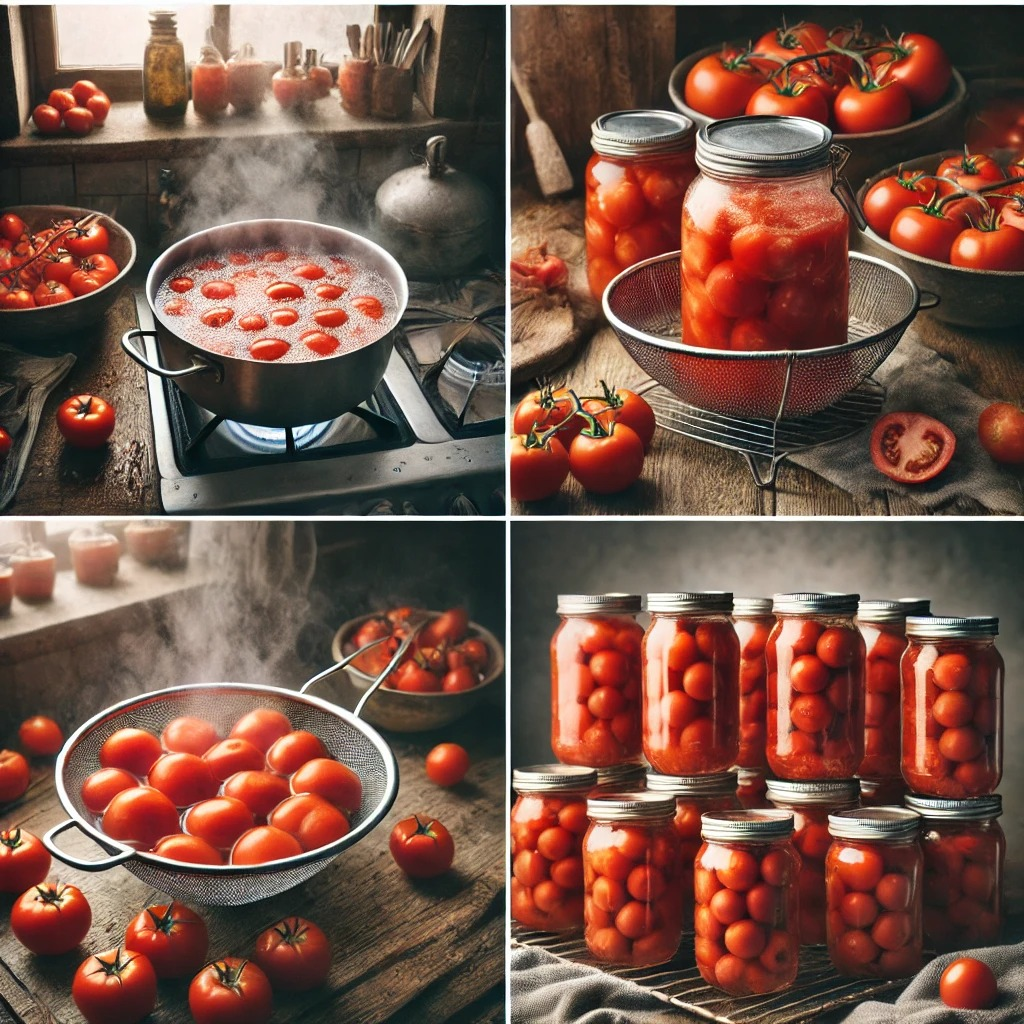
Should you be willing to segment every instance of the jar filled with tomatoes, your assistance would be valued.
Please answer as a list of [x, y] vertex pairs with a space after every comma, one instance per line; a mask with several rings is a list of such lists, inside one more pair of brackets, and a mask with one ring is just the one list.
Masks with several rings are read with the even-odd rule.
[[684, 343], [696, 347], [748, 351], [805, 349], [839, 345], [847, 341], [849, 282], [848, 249], [849, 219], [838, 189], [852, 202], [848, 184], [839, 175], [847, 150], [832, 145], [830, 129], [805, 117], [745, 116], [712, 122], [697, 131], [696, 160], [701, 172], [688, 190], [683, 208], [681, 241], [682, 335]]
[[863, 685], [865, 645], [853, 622], [859, 598], [856, 594], [817, 593], [776, 594], [772, 605], [777, 619], [766, 646], [768, 708], [766, 757], [773, 773], [782, 779], [852, 778], [863, 756]]
[[725, 771], [735, 763], [739, 745], [739, 643], [729, 616], [732, 610], [733, 594], [726, 592], [649, 593], [646, 605], [653, 618], [643, 640], [643, 750], [647, 759], [657, 772], [670, 775], [699, 775]]
[[921, 842], [924, 857], [923, 894], [923, 924], [925, 945], [940, 951], [952, 951], [966, 946], [998, 944], [1002, 926], [1002, 877], [1005, 854], [1005, 836], [997, 820], [1002, 812], [1000, 795], [995, 795], [959, 800], [933, 797], [907, 796], [905, 805], [922, 815]]
[[589, 823], [587, 816], [587, 795], [597, 781], [595, 769], [557, 764], [536, 766], [514, 770], [512, 781], [517, 798], [511, 810], [510, 825], [512, 866], [511, 889], [511, 917], [525, 927], [549, 932], [578, 931], [583, 927], [583, 885], [582, 840]]
[[118, 538], [113, 534], [101, 529], [87, 527], [72, 532], [68, 539], [68, 544], [72, 566], [78, 583], [85, 586], [100, 587], [108, 587], [113, 585], [117, 575], [121, 550], [121, 544]]
[[603, 594], [599, 595], [559, 595], [557, 612], [562, 619], [550, 643], [552, 682], [552, 748], [559, 762], [590, 767], [603, 767], [629, 761], [639, 761], [641, 754], [641, 643], [645, 631], [635, 620], [641, 609], [641, 596], [628, 594]]
[[623, 270], [643, 260], [677, 250], [680, 243], [680, 216], [684, 194], [696, 175], [693, 121], [680, 114], [658, 110], [631, 110], [604, 114], [591, 125], [593, 154], [586, 168], [586, 234], [588, 279], [593, 296], [600, 301], [609, 282]]
[[899, 978], [913, 975], [922, 967], [922, 883], [923, 857], [918, 838], [920, 815], [905, 807], [856, 808], [829, 815], [828, 826], [833, 839], [825, 859], [828, 953], [838, 972], [851, 977]]
[[217, 119], [226, 112], [229, 102], [229, 82], [228, 69], [220, 52], [212, 42], [209, 29], [206, 42], [202, 48], [200, 58], [192, 68], [192, 101], [195, 112], [199, 117], [206, 119]]
[[13, 596], [25, 603], [41, 603], [52, 599], [56, 580], [56, 557], [54, 553], [36, 542], [21, 548], [10, 557], [10, 564], [12, 572], [11, 583]]
[[765, 749], [767, 695], [766, 690], [766, 668], [764, 652], [768, 637], [774, 622], [771, 599], [758, 597], [734, 598], [733, 609], [733, 621], [740, 647], [739, 678], [740, 688], [739, 707], [740, 741], [736, 764], [745, 768], [767, 768]]
[[1004, 661], [995, 646], [998, 618], [911, 617], [906, 620], [908, 646], [901, 660], [903, 712], [902, 729], [902, 774], [911, 790], [917, 794], [958, 799], [994, 794], [1002, 775], [1002, 704]]
[[736, 779], [736, 794], [742, 809], [764, 809], [773, 807], [767, 796], [766, 776], [764, 770], [739, 767], [735, 771]]
[[675, 955], [682, 935], [682, 910], [681, 865], [678, 837], [672, 823], [676, 803], [672, 796], [647, 792], [607, 794], [587, 800], [587, 812], [591, 822], [583, 839], [584, 897], [584, 937], [591, 954], [601, 962], [639, 967], [665, 963]]
[[590, 795], [600, 795], [601, 793], [642, 791], [646, 787], [647, 767], [641, 762], [629, 762], [596, 768], [597, 776], [596, 782]]
[[769, 993], [788, 987], [795, 979], [798, 967], [799, 942], [796, 932], [799, 894], [796, 882], [801, 862], [792, 842], [794, 816], [785, 810], [763, 810], [705, 813], [702, 819], [702, 844], [695, 859], [694, 876], [695, 914], [694, 918], [696, 963], [701, 975], [709, 984], [737, 996]]
[[799, 891], [799, 933], [801, 945], [825, 944], [826, 939], [826, 909], [825, 860], [831, 841], [828, 825], [828, 814], [857, 805], [859, 787], [855, 780], [792, 781], [769, 779], [767, 784], [768, 795], [773, 806], [792, 812], [794, 821], [794, 844], [800, 856]]

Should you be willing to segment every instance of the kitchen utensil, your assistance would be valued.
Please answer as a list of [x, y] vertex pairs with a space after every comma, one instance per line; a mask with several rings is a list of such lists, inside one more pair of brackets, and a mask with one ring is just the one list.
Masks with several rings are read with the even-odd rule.
[[404, 27], [397, 39], [392, 57], [392, 63], [400, 64], [403, 54], [411, 36], [411, 31], [409, 27]]
[[409, 41], [406, 51], [399, 62], [399, 66], [407, 70], [413, 67], [430, 34], [431, 28], [430, 18], [426, 18], [419, 26]]
[[361, 55], [363, 59], [373, 60], [373, 45], [374, 25], [371, 23], [366, 26], [363, 33]]
[[494, 207], [492, 196], [486, 186], [472, 175], [448, 166], [445, 159], [447, 142], [445, 135], [436, 135], [427, 140], [423, 165], [399, 171], [387, 179], [377, 191], [375, 201], [377, 220], [389, 248], [410, 277], [421, 279], [454, 277], [482, 257], [489, 247]]
[[[360, 404], [373, 392], [383, 375], [393, 348], [395, 331], [409, 298], [406, 278], [394, 257], [376, 244], [352, 232], [331, 226], [291, 220], [255, 220], [232, 223], [198, 232], [171, 246], [156, 260], [147, 277], [145, 293], [157, 324], [160, 364], [151, 363], [137, 344], [148, 332], [133, 330], [123, 335], [122, 346], [128, 355], [151, 372], [172, 381], [199, 405], [230, 420], [262, 426], [298, 426], [332, 419]], [[232, 250], [291, 245], [346, 256], [377, 272], [395, 293], [396, 302], [382, 337], [354, 351], [310, 361], [282, 364], [212, 354], [177, 335], [173, 317], [167, 317], [155, 302], [158, 289], [173, 268], [200, 254], [214, 255]]]
[[850, 255], [849, 340], [845, 344], [828, 348], [757, 352], [707, 349], [687, 345], [680, 341], [681, 286], [678, 251], [638, 263], [613, 279], [603, 295], [603, 310], [621, 343], [642, 369], [684, 401], [697, 408], [733, 416], [778, 419], [804, 415], [825, 409], [874, 371], [891, 352], [918, 311], [935, 301], [931, 295], [924, 304], [918, 287], [905, 272], [876, 258], [857, 254]]
[[543, 195], [548, 198], [569, 192], [573, 186], [573, 179], [565, 158], [550, 126], [541, 119], [526, 82], [515, 61], [511, 61], [512, 81], [526, 111], [529, 120], [525, 132], [527, 146], [531, 155], [538, 184]]
[[[352, 713], [305, 692], [374, 644], [370, 644], [307, 681], [297, 692], [271, 686], [236, 683], [218, 683], [178, 686], [129, 698], [93, 716], [70, 736], [59, 755], [55, 768], [57, 793], [69, 817], [46, 833], [42, 840], [53, 856], [83, 871], [100, 871], [120, 864], [147, 884], [172, 897], [201, 905], [235, 905], [253, 903], [284, 891], [312, 877], [340, 853], [367, 835], [388, 813], [397, 794], [398, 771], [394, 753], [378, 733], [359, 716], [367, 700], [401, 658], [418, 630], [414, 628]], [[99, 767], [98, 752], [105, 739], [122, 727], [144, 728], [159, 734], [170, 719], [188, 714], [213, 722], [224, 736], [238, 718], [258, 705], [285, 713], [295, 729], [306, 729], [320, 737], [331, 756], [344, 762], [358, 773], [364, 790], [361, 808], [351, 817], [351, 832], [327, 846], [278, 861], [250, 866], [218, 866], [186, 864], [139, 851], [105, 836], [81, 800], [80, 787], [85, 778]], [[75, 827], [112, 854], [99, 860], [84, 860], [57, 847], [56, 837]]]
[[356, 25], [346, 25], [346, 34], [352, 56], [358, 59], [361, 55], [361, 33], [360, 26]]

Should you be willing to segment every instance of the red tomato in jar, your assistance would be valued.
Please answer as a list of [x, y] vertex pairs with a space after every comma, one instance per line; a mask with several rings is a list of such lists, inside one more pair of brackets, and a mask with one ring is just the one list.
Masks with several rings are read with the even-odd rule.
[[878, 470], [899, 483], [920, 483], [935, 478], [949, 463], [956, 448], [956, 438], [950, 429], [939, 421], [924, 414], [904, 412], [894, 412], [879, 418], [872, 432], [871, 443], [872, 460]]
[[834, 101], [833, 115], [838, 132], [853, 134], [868, 133], [885, 130], [906, 124], [911, 118], [912, 109], [909, 95], [898, 82], [890, 80], [876, 85], [870, 82], [868, 86], [853, 82], [843, 87]]
[[303, 918], [291, 917], [281, 921], [262, 932], [257, 939], [254, 960], [266, 974], [274, 988], [286, 991], [307, 991], [326, 983], [329, 974], [332, 956], [330, 943], [324, 932], [315, 924]]
[[454, 858], [454, 845], [451, 835], [441, 822], [426, 816], [421, 820], [418, 814], [400, 821], [394, 826], [389, 843], [390, 853], [402, 871], [414, 878], [430, 878], [443, 874], [450, 868]]
[[18, 828], [0, 831], [0, 892], [11, 893], [21, 893], [30, 887], [43, 882], [49, 870], [51, 862], [50, 854], [37, 837], [28, 831]]
[[167, 904], [151, 905], [139, 913], [127, 926], [124, 939], [124, 948], [144, 955], [149, 959], [157, 976], [162, 979], [191, 977], [205, 963], [209, 943], [208, 930], [204, 920], [192, 909], [178, 901]]
[[11, 931], [21, 944], [37, 955], [60, 955], [71, 951], [85, 938], [92, 921], [91, 907], [83, 893], [75, 886], [46, 882], [28, 889], [15, 903], [11, 911]]
[[157, 998], [157, 976], [151, 963], [145, 955], [118, 947], [89, 957], [80, 965], [74, 976], [71, 989], [72, 999], [82, 1015], [89, 1024], [137, 1024], [155, 1009]]
[[712, 118], [726, 118], [743, 114], [750, 97], [764, 84], [764, 75], [749, 62], [747, 51], [724, 48], [720, 54], [712, 54], [698, 60], [688, 73], [684, 87], [684, 97], [688, 106]]
[[67, 442], [76, 448], [91, 449], [104, 445], [115, 430], [115, 410], [104, 399], [89, 395], [79, 395], [65, 401], [59, 408], [57, 414], [57, 425], [60, 432]]
[[569, 472], [568, 454], [558, 437], [550, 437], [542, 444], [527, 436], [516, 434], [512, 439], [509, 465], [510, 481], [510, 492], [513, 499], [519, 501], [535, 501], [550, 497], [560, 489]]
[[272, 989], [266, 975], [256, 963], [235, 957], [228, 957], [208, 963], [190, 983], [188, 995], [189, 1009], [196, 1024], [268, 1024], [272, 1011]]
[[954, 266], [983, 270], [1008, 271], [1024, 271], [1024, 233], [1007, 224], [987, 226], [980, 221], [978, 227], [968, 227], [958, 235], [952, 244], [949, 261]]

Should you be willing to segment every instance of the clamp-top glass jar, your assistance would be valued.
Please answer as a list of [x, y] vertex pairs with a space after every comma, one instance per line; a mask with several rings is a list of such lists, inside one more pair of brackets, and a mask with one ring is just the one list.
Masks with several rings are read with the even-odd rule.
[[849, 151], [833, 144], [829, 128], [805, 118], [774, 116], [745, 116], [711, 122], [697, 132], [696, 160], [701, 172], [687, 192], [682, 215], [682, 338], [688, 346], [751, 351], [804, 349], [841, 345], [847, 341], [849, 282], [847, 203], [852, 201], [848, 184], [839, 175]]
[[913, 792], [924, 795], [963, 798], [994, 794], [1002, 775], [1002, 702], [1004, 663], [993, 641], [998, 633], [998, 618], [911, 617], [906, 620], [908, 646], [901, 660], [903, 708], [902, 735], [902, 775]]
[[767, 696], [766, 691], [766, 667], [764, 651], [774, 620], [771, 598], [734, 598], [733, 609], [734, 628], [740, 645], [739, 679], [740, 687], [739, 709], [740, 741], [736, 764], [743, 768], [765, 768], [767, 764], [765, 749]]
[[552, 719], [552, 749], [559, 762], [590, 767], [600, 767], [641, 759], [641, 642], [645, 631], [635, 620], [641, 609], [641, 595], [607, 594], [599, 595], [559, 595], [557, 611], [562, 620], [551, 641]]
[[865, 645], [853, 622], [859, 598], [857, 594], [799, 593], [774, 595], [773, 608], [777, 619], [766, 646], [768, 707], [766, 757], [773, 772], [782, 779], [851, 778], [863, 756], [863, 703], [862, 699]]
[[646, 758], [657, 771], [667, 775], [696, 775], [722, 772], [735, 764], [739, 741], [739, 644], [730, 617], [734, 595], [726, 592], [689, 592], [647, 595], [647, 608], [653, 618], [643, 640], [643, 748]]
[[151, 34], [144, 51], [143, 68], [143, 109], [147, 117], [161, 121], [173, 121], [182, 119], [185, 115], [188, 102], [188, 79], [183, 45], [177, 36], [175, 11], [151, 11], [149, 17]]
[[680, 114], [658, 110], [631, 110], [604, 114], [592, 124], [593, 155], [588, 163], [585, 176], [586, 204], [585, 234], [586, 238], [588, 279], [593, 296], [600, 301], [609, 282], [624, 269], [645, 259], [677, 250], [680, 244], [680, 216], [684, 194], [696, 175], [693, 121]]

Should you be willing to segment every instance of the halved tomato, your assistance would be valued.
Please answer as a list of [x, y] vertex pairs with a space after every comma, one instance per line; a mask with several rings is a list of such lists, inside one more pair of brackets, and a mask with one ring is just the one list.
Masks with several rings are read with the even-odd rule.
[[956, 443], [955, 435], [945, 424], [925, 414], [910, 412], [893, 412], [880, 418], [875, 425], [871, 437], [871, 455], [873, 463], [879, 471], [897, 482], [915, 484], [932, 479], [945, 469], [954, 454]]

